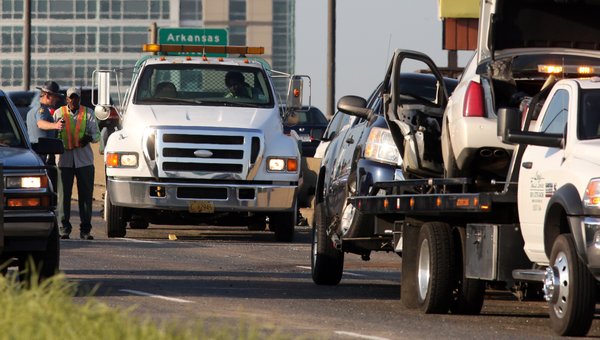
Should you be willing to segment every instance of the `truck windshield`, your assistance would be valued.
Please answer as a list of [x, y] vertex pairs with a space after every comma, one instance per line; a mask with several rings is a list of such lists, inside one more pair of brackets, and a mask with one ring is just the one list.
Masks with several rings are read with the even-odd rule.
[[13, 146], [23, 146], [23, 140], [21, 134], [18, 132], [20, 131], [16, 117], [6, 97], [0, 95], [0, 147]]
[[134, 100], [134, 104], [154, 104], [183, 105], [212, 105], [250, 107], [273, 107], [274, 103], [268, 79], [263, 70], [255, 67], [247, 67], [206, 64], [202, 65], [192, 64], [161, 64], [145, 66], [138, 82]]
[[593, 90], [590, 89], [586, 90], [582, 90], [580, 97], [578, 124], [578, 138], [581, 140], [592, 139], [596, 139], [600, 138], [600, 90], [596, 89]]

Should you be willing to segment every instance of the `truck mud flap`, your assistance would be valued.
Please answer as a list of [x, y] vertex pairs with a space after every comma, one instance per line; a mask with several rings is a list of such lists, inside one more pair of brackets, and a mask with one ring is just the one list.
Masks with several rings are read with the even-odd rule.
[[418, 249], [418, 242], [420, 226], [408, 223], [404, 223], [402, 227], [402, 257], [401, 280], [401, 299], [404, 306], [408, 308], [414, 309], [419, 307], [417, 294], [414, 293], [417, 292], [416, 281], [409, 278], [416, 277], [417, 265], [416, 261]]

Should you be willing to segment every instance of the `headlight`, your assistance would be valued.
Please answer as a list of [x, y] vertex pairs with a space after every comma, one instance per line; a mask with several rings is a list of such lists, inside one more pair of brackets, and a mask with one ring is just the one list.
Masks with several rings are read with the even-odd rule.
[[272, 172], [297, 172], [298, 168], [298, 160], [295, 158], [272, 157], [267, 159], [267, 171]]
[[400, 154], [394, 142], [390, 130], [376, 127], [371, 129], [365, 146], [364, 157], [371, 160], [388, 163], [395, 165], [400, 165], [402, 161]]
[[44, 181], [45, 177], [39, 176], [29, 176], [25, 177], [13, 176], [7, 176], [5, 184], [7, 189], [35, 188], [40, 188], [46, 186], [47, 181]]
[[122, 167], [128, 167], [130, 168], [137, 167], [138, 163], [138, 155], [135, 153], [106, 153], [106, 163], [107, 167], [113, 168]]
[[584, 207], [589, 208], [600, 208], [600, 178], [595, 178], [590, 180], [586, 188], [585, 193], [583, 199]]

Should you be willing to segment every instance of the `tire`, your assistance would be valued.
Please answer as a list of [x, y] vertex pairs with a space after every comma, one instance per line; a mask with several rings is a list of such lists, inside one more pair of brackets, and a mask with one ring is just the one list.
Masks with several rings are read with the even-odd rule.
[[297, 209], [295, 204], [292, 212], [280, 213], [273, 214], [269, 216], [269, 228], [274, 231], [275, 237], [276, 242], [292, 242], [294, 238], [294, 233], [295, 227], [297, 220]]
[[448, 224], [437, 222], [427, 222], [422, 225], [419, 234], [417, 246], [417, 255], [416, 257], [417, 269], [412, 279], [416, 280], [415, 284], [417, 301], [417, 308], [423, 312], [429, 314], [434, 314], [447, 313], [450, 307], [452, 298], [452, 290], [456, 284], [452, 282], [453, 274], [456, 270], [454, 251], [454, 245], [452, 237], [451, 229]]
[[595, 280], [577, 255], [574, 240], [572, 234], [562, 234], [557, 237], [553, 245], [550, 260], [550, 264], [553, 268], [558, 279], [558, 291], [554, 292], [554, 297], [549, 303], [549, 311], [552, 327], [556, 333], [562, 336], [585, 336], [589, 330], [595, 313], [596, 291]]
[[323, 203], [318, 203], [314, 210], [314, 226], [312, 235], [311, 256], [311, 270], [313, 282], [319, 285], [337, 285], [341, 280], [343, 272], [344, 256], [344, 252], [335, 249], [332, 242], [327, 235], [327, 228], [328, 220], [325, 212], [323, 208]]
[[132, 229], [147, 229], [149, 226], [149, 222], [145, 220], [140, 219], [136, 219], [129, 222], [129, 227]]
[[58, 228], [58, 224], [55, 225], [48, 238], [46, 248], [44, 251], [38, 251], [22, 255], [24, 256], [18, 259], [19, 277], [21, 281], [30, 284], [32, 279], [37, 277], [38, 281], [42, 281], [51, 277], [57, 274], [59, 270], [60, 256], [60, 242]]
[[124, 237], [126, 234], [126, 222], [124, 218], [124, 207], [120, 207], [112, 204], [109, 193], [110, 192], [106, 191], [105, 200], [105, 210], [107, 226], [106, 229], [108, 238], [119, 237]]
[[465, 315], [476, 315], [480, 314], [484, 302], [485, 286], [485, 282], [481, 280], [466, 278], [465, 273], [466, 270], [464, 261], [465, 257], [466, 235], [465, 228], [459, 227], [453, 229], [453, 233], [456, 265], [455, 276], [454, 280], [455, 284], [452, 294], [452, 299], [450, 307], [451, 313]]

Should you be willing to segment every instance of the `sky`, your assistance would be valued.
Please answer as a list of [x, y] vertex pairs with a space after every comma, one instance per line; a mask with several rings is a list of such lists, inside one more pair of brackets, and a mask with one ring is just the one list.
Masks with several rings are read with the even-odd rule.
[[[393, 51], [398, 48], [415, 50], [427, 54], [440, 67], [447, 65], [447, 51], [442, 49], [442, 23], [438, 17], [438, 0], [336, 0], [336, 77], [335, 102], [343, 95], [357, 95], [367, 98], [383, 78]], [[312, 105], [319, 108], [326, 114], [327, 86], [327, 0], [296, 0], [296, 45], [295, 74], [310, 75], [312, 87]], [[473, 52], [459, 52], [458, 66], [463, 67]]]

